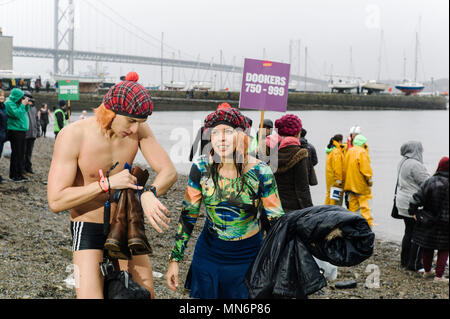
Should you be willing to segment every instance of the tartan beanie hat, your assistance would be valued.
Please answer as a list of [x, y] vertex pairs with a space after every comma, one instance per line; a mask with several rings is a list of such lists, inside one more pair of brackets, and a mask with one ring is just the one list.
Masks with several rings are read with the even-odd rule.
[[220, 109], [212, 113], [207, 116], [204, 122], [204, 128], [212, 128], [218, 125], [223, 124], [230, 126], [234, 128], [240, 128], [245, 131], [248, 127], [248, 124], [245, 118], [240, 111], [234, 108], [226, 109]]
[[275, 121], [275, 126], [278, 130], [278, 134], [282, 136], [294, 136], [298, 134], [301, 130], [302, 128], [302, 122], [299, 117], [293, 114], [288, 114], [279, 119]]
[[117, 84], [110, 89], [103, 99], [103, 103], [106, 108], [116, 113], [117, 114], [137, 118], [146, 118], [152, 114], [153, 110], [153, 103], [149, 92], [141, 85], [135, 82], [129, 81], [124, 81]]

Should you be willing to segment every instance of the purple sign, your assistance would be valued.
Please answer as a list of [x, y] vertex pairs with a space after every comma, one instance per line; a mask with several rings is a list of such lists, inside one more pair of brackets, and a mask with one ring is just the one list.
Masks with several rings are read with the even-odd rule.
[[289, 86], [290, 66], [289, 64], [273, 62], [261, 60], [245, 59], [242, 86], [240, 98], [240, 108], [274, 111], [285, 113], [287, 109], [288, 91]]

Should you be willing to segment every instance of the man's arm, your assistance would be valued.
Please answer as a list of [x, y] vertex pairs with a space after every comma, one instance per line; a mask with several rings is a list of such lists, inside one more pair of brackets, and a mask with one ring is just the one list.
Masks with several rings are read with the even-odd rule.
[[371, 188], [372, 184], [372, 180], [373, 174], [372, 169], [370, 163], [370, 158], [367, 152], [361, 152], [359, 161], [360, 169], [361, 174], [365, 177], [367, 183]]
[[63, 128], [64, 126], [64, 120], [63, 115], [64, 117], [63, 113], [59, 112], [58, 111], [55, 115], [56, 119], [58, 123], [59, 128]]
[[139, 130], [139, 145], [144, 157], [148, 163], [157, 174], [157, 176], [152, 184], [156, 187], [158, 196], [159, 195], [165, 194], [176, 181], [178, 177], [176, 170], [170, 158], [166, 152], [156, 139], [148, 124], [141, 124]]
[[81, 140], [81, 134], [67, 127], [61, 131], [56, 140], [52, 160], [48, 177], [47, 194], [49, 206], [52, 211], [56, 213], [64, 211], [85, 203], [97, 197], [102, 191], [97, 182], [83, 187], [72, 187], [74, 183], [78, 166], [77, 161], [79, 152], [79, 148]]
[[[83, 186], [73, 187], [78, 167], [78, 157], [83, 136], [78, 127], [69, 127], [62, 129], [55, 143], [52, 161], [48, 177], [47, 194], [49, 206], [52, 211], [56, 213], [70, 209], [86, 203], [94, 199], [103, 192], [98, 181]], [[139, 188], [136, 186], [137, 180], [128, 170], [124, 170], [109, 178], [110, 188], [115, 190], [129, 188], [134, 189]]]
[[310, 154], [311, 162], [313, 166], [313, 167], [317, 165], [318, 164], [318, 160], [317, 153], [315, 148], [312, 144], [308, 144], [309, 148], [308, 147], [308, 151]]
[[25, 114], [27, 113], [30, 107], [29, 105], [19, 104], [21, 105], [13, 105], [12, 101], [11, 103], [6, 102], [8, 103], [5, 103], [5, 109], [6, 113], [9, 118], [20, 118]]
[[[165, 194], [176, 181], [178, 177], [178, 175], [173, 164], [165, 151], [158, 142], [155, 137], [148, 124], [145, 123], [140, 125], [138, 133], [139, 139], [139, 145], [144, 157], [152, 168], [158, 174], [152, 184], [156, 189], [157, 195]], [[159, 233], [163, 232], [158, 224], [168, 230], [170, 220], [168, 217], [170, 213], [164, 205], [156, 198], [152, 192], [145, 192], [141, 197], [143, 210], [150, 223]]]

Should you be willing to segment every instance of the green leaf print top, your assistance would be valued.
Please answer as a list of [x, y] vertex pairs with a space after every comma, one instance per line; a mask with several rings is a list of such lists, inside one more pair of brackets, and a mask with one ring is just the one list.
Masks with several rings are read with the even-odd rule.
[[206, 156], [200, 156], [192, 166], [187, 187], [182, 205], [182, 210], [175, 238], [175, 245], [171, 254], [171, 260], [180, 261], [183, 257], [185, 249], [199, 215], [202, 201], [206, 208], [206, 227], [221, 240], [229, 241], [242, 240], [256, 235], [260, 230], [260, 225], [257, 216], [257, 208], [260, 201], [268, 219], [271, 223], [284, 214], [279, 196], [275, 178], [269, 166], [263, 162], [259, 162], [245, 174], [245, 183], [241, 190], [241, 178], [230, 179], [218, 175], [218, 184], [219, 188], [216, 192], [214, 183], [208, 172], [209, 163]]

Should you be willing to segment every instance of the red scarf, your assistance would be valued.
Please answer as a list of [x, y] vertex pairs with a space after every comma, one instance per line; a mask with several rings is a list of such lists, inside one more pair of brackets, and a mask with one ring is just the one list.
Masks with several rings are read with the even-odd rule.
[[295, 145], [300, 146], [301, 144], [298, 138], [291, 136], [289, 136], [283, 137], [275, 133], [266, 138], [266, 143], [268, 147], [272, 149], [278, 145], [278, 149], [281, 149], [290, 146]]

